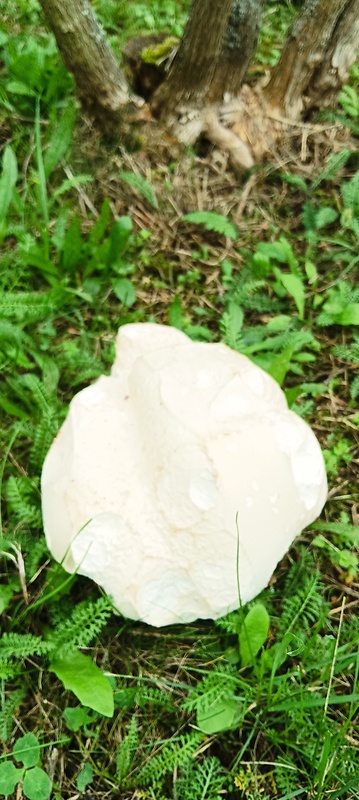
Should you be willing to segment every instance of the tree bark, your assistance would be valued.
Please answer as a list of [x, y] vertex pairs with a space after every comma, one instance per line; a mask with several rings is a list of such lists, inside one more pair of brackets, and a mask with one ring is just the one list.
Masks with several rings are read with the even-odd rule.
[[[152, 105], [154, 112], [159, 116], [166, 116], [182, 107], [202, 108], [208, 100], [212, 102], [217, 99], [211, 89], [218, 61], [222, 48], [225, 33], [233, 0], [224, 0], [220, 3], [216, 0], [193, 0], [189, 18], [177, 53], [172, 64], [165, 82], [155, 94]], [[222, 97], [224, 89], [222, 85], [221, 92]]]
[[307, 0], [291, 27], [280, 60], [272, 71], [270, 79], [264, 90], [264, 96], [269, 105], [277, 109], [287, 117], [295, 119], [315, 108], [324, 108], [331, 105], [335, 102], [338, 92], [347, 78], [350, 66], [354, 63], [359, 46], [359, 0]]
[[67, 68], [74, 76], [80, 100], [85, 110], [105, 132], [120, 123], [124, 106], [128, 100], [128, 93], [126, 83], [117, 61], [105, 38], [103, 31], [94, 15], [88, 0], [39, 0], [48, 26], [55, 36], [60, 53]]
[[212, 85], [209, 95], [213, 94], [214, 99], [222, 99], [223, 95], [236, 96], [239, 92], [248, 69], [252, 61], [257, 45], [261, 22], [263, 4], [263, 0], [233, 0], [227, 27], [221, 51], [212, 80]]

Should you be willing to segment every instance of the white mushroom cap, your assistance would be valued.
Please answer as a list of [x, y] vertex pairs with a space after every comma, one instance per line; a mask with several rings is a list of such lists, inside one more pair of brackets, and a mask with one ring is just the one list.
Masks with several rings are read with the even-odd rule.
[[116, 358], [110, 377], [104, 376], [73, 398], [68, 416], [45, 459], [42, 477], [43, 517], [47, 543], [56, 560], [63, 561], [65, 569], [91, 577], [111, 595], [115, 606], [124, 615], [157, 626], [203, 618], [216, 618], [239, 606], [237, 574], [239, 570], [241, 602], [246, 603], [266, 586], [275, 568], [298, 533], [318, 516], [326, 499], [327, 488], [323, 458], [317, 440], [308, 425], [287, 407], [285, 396], [275, 381], [247, 358], [220, 344], [195, 343], [176, 329], [160, 325], [139, 323], [122, 326], [117, 337]]

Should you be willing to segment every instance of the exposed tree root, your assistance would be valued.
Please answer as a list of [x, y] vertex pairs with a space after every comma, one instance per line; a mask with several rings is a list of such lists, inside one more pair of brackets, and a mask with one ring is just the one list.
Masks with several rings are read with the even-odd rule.
[[200, 109], [186, 108], [179, 109], [176, 118], [172, 116], [168, 123], [174, 135], [182, 144], [194, 145], [200, 136], [204, 136], [220, 150], [228, 155], [232, 167], [237, 171], [247, 169], [266, 158], [281, 162], [281, 152], [284, 141], [292, 138], [294, 133], [306, 134], [325, 133], [329, 126], [306, 123], [298, 119], [287, 118], [265, 100], [261, 86], [251, 87], [245, 84], [237, 97], [225, 98], [222, 105], [208, 105]]
[[[186, 99], [183, 92], [178, 95], [177, 107], [173, 101], [167, 106], [160, 103], [162, 85], [152, 94], [150, 90], [147, 94], [143, 93], [149, 103], [147, 107], [156, 119], [164, 139], [169, 134], [181, 144], [193, 146], [200, 137], [204, 137], [221, 151], [228, 155], [229, 162], [235, 171], [242, 171], [266, 159], [282, 164], [284, 151], [289, 140], [300, 135], [302, 139], [302, 154], [306, 152], [305, 144], [309, 135], [326, 132], [329, 126], [315, 125], [301, 121], [301, 114], [305, 112], [307, 107], [304, 101], [291, 106], [289, 114], [281, 103], [278, 93], [268, 92], [268, 85], [272, 86], [270, 75], [253, 86], [242, 85], [238, 92], [232, 87], [224, 96], [223, 100], [211, 101], [211, 92], [206, 95], [200, 92], [195, 98], [189, 92]], [[154, 66], [142, 63], [143, 44], [148, 42], [141, 37], [131, 44], [131, 54], [134, 47], [140, 50], [140, 58], [132, 69], [132, 77], [139, 75], [147, 91], [153, 77], [148, 70]], [[161, 62], [160, 67], [156, 66], [161, 72], [160, 80], [166, 82], [168, 64]], [[134, 88], [139, 88], [143, 84], [137, 83]], [[359, 0], [349, 0], [356, 4]], [[159, 79], [156, 72], [155, 82]], [[320, 106], [319, 101], [315, 107]]]
[[231, 164], [234, 168], [239, 170], [248, 168], [254, 165], [254, 161], [252, 153], [250, 149], [238, 135], [232, 130], [224, 126], [220, 121], [216, 112], [212, 110], [205, 115], [205, 123], [204, 132], [209, 140], [223, 151], [228, 152]]
[[267, 107], [258, 91], [244, 85], [239, 96], [226, 98], [222, 105], [209, 105], [199, 109], [179, 109], [176, 117], [168, 121], [178, 141], [192, 146], [202, 134], [218, 148], [228, 154], [233, 168], [237, 170], [242, 170], [251, 167], [266, 154], [271, 152], [274, 144], [280, 134], [282, 128], [281, 123], [273, 121], [270, 117]]

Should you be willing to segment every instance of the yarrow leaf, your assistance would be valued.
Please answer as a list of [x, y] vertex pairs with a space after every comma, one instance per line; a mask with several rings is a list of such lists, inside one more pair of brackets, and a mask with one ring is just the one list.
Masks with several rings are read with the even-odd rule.
[[142, 175], [136, 173], [130, 172], [121, 172], [118, 177], [123, 181], [138, 191], [143, 197], [153, 208], [158, 209], [158, 203], [154, 188]]
[[215, 212], [207, 211], [195, 211], [182, 216], [181, 220], [194, 223], [195, 224], [202, 224], [209, 231], [213, 231], [219, 234], [221, 234], [233, 240], [237, 239], [238, 232], [235, 226], [223, 215]]

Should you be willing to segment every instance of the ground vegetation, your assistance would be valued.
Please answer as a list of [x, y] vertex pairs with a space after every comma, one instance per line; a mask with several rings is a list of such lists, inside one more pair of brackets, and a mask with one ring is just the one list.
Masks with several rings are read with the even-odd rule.
[[[0, 612], [0, 796], [33, 800], [84, 798], [130, 800], [266, 800], [358, 798], [359, 727], [358, 516], [359, 422], [359, 164], [357, 142], [359, 123], [359, 72], [355, 64], [334, 108], [323, 112], [316, 128], [297, 125], [274, 158], [237, 175], [228, 165], [228, 154], [205, 139], [183, 149], [170, 134], [161, 141], [129, 123], [126, 140], [114, 141], [100, 133], [80, 110], [71, 77], [64, 67], [36, 0], [4, 0], [0, 28], [1, 63], [0, 118], [1, 173], [0, 182], [0, 448], [1, 511]], [[301, 534], [256, 602], [215, 623], [206, 621], [159, 630], [115, 616], [110, 602], [89, 580], [67, 574], [50, 558], [41, 528], [40, 477], [43, 460], [74, 393], [111, 368], [116, 330], [129, 321], [157, 321], [178, 327], [195, 340], [224, 342], [267, 369], [284, 388], [289, 405], [311, 424], [323, 447], [329, 482], [329, 498], [320, 520]], [[180, 39], [189, 8], [173, 0], [96, 1], [93, 6], [118, 57], [128, 37], [163, 33]], [[249, 73], [256, 78], [278, 62], [285, 35], [298, 9], [289, 2], [265, 5], [258, 49]]]

